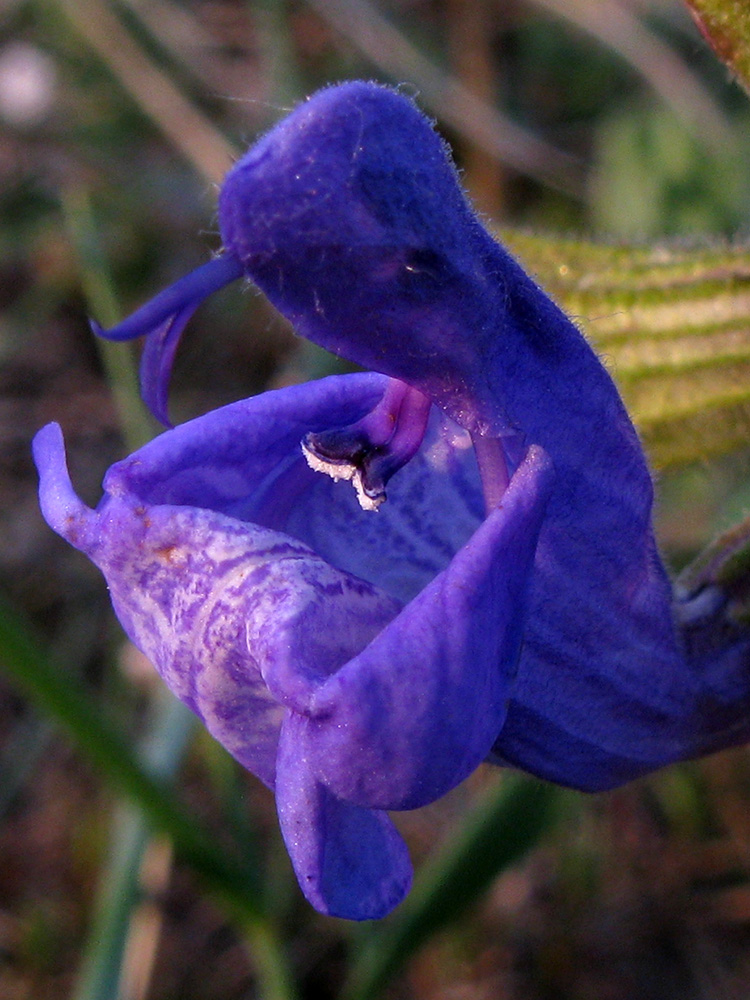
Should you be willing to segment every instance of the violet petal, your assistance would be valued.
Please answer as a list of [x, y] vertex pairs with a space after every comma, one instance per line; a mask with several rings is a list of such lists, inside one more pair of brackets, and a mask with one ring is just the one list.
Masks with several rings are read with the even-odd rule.
[[248, 646], [248, 622], [269, 622], [267, 609], [289, 606], [315, 642], [312, 668], [322, 677], [364, 646], [399, 609], [396, 603], [370, 586], [334, 569], [302, 543], [273, 531], [201, 507], [145, 504], [133, 494], [120, 489], [108, 494], [94, 512], [77, 499], [67, 474], [62, 437], [58, 425], [48, 425], [35, 439], [43, 512], [51, 527], [92, 559], [106, 577], [115, 610], [129, 638], [150, 658], [172, 691], [201, 717], [211, 733], [239, 760], [268, 784], [273, 786], [278, 732], [283, 710], [264, 680], [257, 657], [263, 653]]
[[300, 751], [299, 729], [303, 719], [293, 712], [283, 722], [279, 748], [276, 797], [281, 829], [300, 885], [306, 897], [316, 909], [329, 915], [356, 920], [377, 919], [391, 911], [409, 890], [411, 882], [411, 866], [406, 845], [385, 813], [362, 808], [338, 799], [318, 781]]
[[168, 391], [171, 372], [179, 341], [186, 326], [199, 304], [199, 302], [190, 303], [173, 314], [159, 326], [150, 331], [146, 339], [141, 359], [140, 370], [141, 389], [143, 400], [156, 419], [166, 426], [171, 426], [168, 414]]

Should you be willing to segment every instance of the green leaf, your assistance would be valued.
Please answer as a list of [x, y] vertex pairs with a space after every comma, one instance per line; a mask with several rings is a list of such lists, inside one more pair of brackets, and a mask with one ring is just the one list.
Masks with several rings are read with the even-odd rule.
[[554, 805], [561, 793], [553, 786], [505, 771], [460, 825], [455, 835], [434, 854], [418, 873], [412, 891], [393, 916], [367, 934], [352, 962], [350, 978], [343, 994], [344, 1000], [372, 1000], [427, 939], [463, 914], [487, 889], [499, 873], [524, 856], [550, 828], [554, 819]]
[[[122, 967], [134, 909], [140, 901], [140, 876], [147, 847], [152, 840], [153, 832], [146, 816], [139, 810], [131, 806], [117, 811], [113, 821], [110, 854], [100, 876], [100, 886], [77, 984], [73, 996], [74, 1000], [97, 1000], [118, 995], [122, 974]], [[156, 690], [149, 706], [149, 734], [146, 741], [141, 741], [141, 755], [155, 777], [171, 782], [180, 765], [196, 723], [195, 717], [163, 687]]]
[[750, 91], [750, 7], [746, 0], [685, 0], [696, 23], [721, 60], [733, 71], [746, 90]]
[[610, 246], [583, 240], [535, 236], [510, 231], [501, 233], [503, 240], [583, 330], [616, 380], [653, 463], [660, 468], [704, 459], [747, 445], [750, 428], [750, 250], [747, 246], [655, 247]]

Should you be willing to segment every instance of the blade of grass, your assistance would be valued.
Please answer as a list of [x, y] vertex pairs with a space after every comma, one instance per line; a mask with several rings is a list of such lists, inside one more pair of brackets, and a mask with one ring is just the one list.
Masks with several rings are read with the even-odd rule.
[[64, 667], [48, 658], [18, 614], [0, 602], [0, 667], [37, 707], [66, 731], [80, 749], [105, 776], [116, 789], [140, 808], [154, 828], [168, 834], [173, 842], [177, 857], [192, 867], [232, 921], [247, 934], [259, 972], [264, 997], [274, 1000], [289, 1000], [296, 994], [275, 928], [266, 913], [244, 861], [220, 848], [195, 818], [186, 812], [166, 783], [139, 760], [131, 745]]
[[155, 64], [108, 6], [98, 0], [89, 0], [84, 4], [76, 0], [57, 0], [57, 7], [63, 12], [72, 28], [81, 36], [107, 67], [113, 76], [168, 139], [209, 183], [219, 183], [233, 162], [236, 150], [208, 118], [186, 97], [168, 74]]
[[[100, 879], [100, 887], [84, 956], [73, 1000], [100, 1000], [117, 996], [122, 973], [122, 964], [131, 916], [139, 895], [139, 879], [145, 851], [153, 835], [151, 826], [140, 811], [128, 807], [118, 810], [114, 820], [110, 854]], [[192, 714], [163, 688], [159, 688], [150, 705], [152, 716], [149, 735], [142, 750], [142, 759], [157, 778], [168, 781], [173, 778], [181, 762], [195, 723]]]
[[556, 787], [514, 774], [504, 774], [496, 787], [487, 792], [462, 824], [455, 836], [440, 847], [418, 874], [412, 891], [393, 917], [368, 933], [355, 953], [342, 1000], [373, 1000], [414, 953], [435, 933], [456, 919], [476, 901], [499, 873], [524, 856], [550, 828], [554, 820], [554, 806], [560, 793]]
[[[82, 289], [90, 315], [95, 317], [105, 327], [113, 326], [120, 320], [121, 316], [107, 260], [103, 255], [89, 196], [85, 188], [77, 186], [64, 190], [61, 202], [65, 226], [78, 261]], [[159, 429], [148, 413], [141, 399], [136, 361], [131, 344], [117, 344], [97, 337], [96, 343], [114, 400], [127, 450], [133, 451], [151, 439]]]
[[117, 1000], [148, 1000], [152, 975], [155, 967], [165, 915], [161, 901], [166, 890], [171, 876], [173, 855], [171, 841], [165, 837], [153, 837], [147, 847], [139, 873], [139, 899], [131, 914]]
[[18, 616], [5, 603], [0, 603], [0, 663], [8, 678], [22, 689], [34, 704], [65, 730], [78, 746], [117, 789], [141, 808], [155, 827], [172, 836], [178, 854], [191, 865], [243, 923], [253, 923], [263, 918], [259, 903], [248, 890], [248, 879], [241, 865], [219, 851], [212, 840], [178, 802], [169, 788], [139, 760], [130, 742], [117, 729], [63, 665], [51, 662]]
[[[122, 973], [123, 958], [132, 912], [138, 901], [140, 874], [146, 849], [153, 836], [152, 828], [141, 812], [132, 808], [119, 809], [113, 824], [110, 853], [100, 878], [100, 887], [77, 985], [72, 1000], [101, 1000], [117, 996]], [[195, 728], [193, 715], [163, 688], [159, 687], [150, 704], [152, 718], [149, 727], [150, 733], [142, 748], [141, 757], [156, 778], [167, 781], [173, 778], [182, 761], [189, 739]]]
[[132, 912], [138, 897], [138, 875], [146, 848], [152, 837], [152, 830], [142, 823], [142, 814], [132, 809], [116, 809], [113, 819], [117, 835], [110, 839], [110, 854], [100, 876], [100, 885], [88, 933], [88, 937], [71, 1000], [106, 1000], [117, 997], [122, 975], [122, 957]]

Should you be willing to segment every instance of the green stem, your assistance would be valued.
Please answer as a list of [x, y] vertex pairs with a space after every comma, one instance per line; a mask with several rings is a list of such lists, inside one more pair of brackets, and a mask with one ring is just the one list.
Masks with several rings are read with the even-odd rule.
[[[77, 987], [73, 995], [74, 1000], [103, 1000], [116, 995], [122, 972], [122, 962], [133, 910], [138, 901], [140, 890], [140, 873], [146, 849], [152, 837], [151, 825], [141, 811], [131, 807], [118, 811], [114, 820], [110, 855], [100, 879], [100, 888]], [[195, 718], [165, 688], [159, 687], [150, 703], [151, 715], [150, 732], [142, 751], [142, 758], [157, 779], [171, 782], [183, 758], [186, 747], [195, 727]]]

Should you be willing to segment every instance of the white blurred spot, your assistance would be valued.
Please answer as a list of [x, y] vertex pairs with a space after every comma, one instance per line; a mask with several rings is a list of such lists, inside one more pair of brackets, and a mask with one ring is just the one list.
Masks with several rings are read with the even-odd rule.
[[14, 42], [5, 46], [0, 52], [0, 116], [13, 125], [28, 126], [37, 124], [45, 118], [50, 111], [54, 102], [57, 80], [56, 68], [52, 58], [35, 46], [22, 42]]

